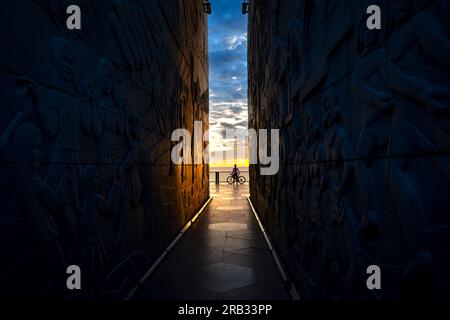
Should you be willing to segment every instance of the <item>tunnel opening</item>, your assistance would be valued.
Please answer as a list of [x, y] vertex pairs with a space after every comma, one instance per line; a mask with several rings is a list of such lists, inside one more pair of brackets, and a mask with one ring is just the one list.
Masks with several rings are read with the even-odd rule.
[[[209, 57], [209, 114], [210, 128], [209, 132], [210, 180], [212, 184], [225, 184], [236, 181], [238, 185], [249, 182], [249, 170], [247, 134], [248, 123], [247, 90], [247, 16], [243, 10], [246, 6], [239, 0], [232, 1], [218, 0], [213, 2], [213, 10], [208, 19]], [[233, 176], [233, 172], [238, 174], [241, 178]]]

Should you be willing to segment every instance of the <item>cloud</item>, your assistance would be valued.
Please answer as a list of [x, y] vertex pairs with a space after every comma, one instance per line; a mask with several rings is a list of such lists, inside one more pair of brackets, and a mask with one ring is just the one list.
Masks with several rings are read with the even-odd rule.
[[243, 33], [236, 35], [237, 34], [228, 37], [226, 38], [226, 42], [228, 46], [228, 50], [235, 50], [239, 49], [239, 51], [244, 50], [245, 50], [245, 46], [247, 45], [247, 33]]

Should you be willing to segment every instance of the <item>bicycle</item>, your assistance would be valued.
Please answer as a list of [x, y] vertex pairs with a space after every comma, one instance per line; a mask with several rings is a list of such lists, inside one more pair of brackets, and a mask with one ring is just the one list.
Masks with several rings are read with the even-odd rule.
[[241, 176], [237, 177], [237, 178], [232, 175], [230, 175], [227, 179], [228, 184], [238, 183], [240, 184], [244, 184], [246, 181], [245, 177]]

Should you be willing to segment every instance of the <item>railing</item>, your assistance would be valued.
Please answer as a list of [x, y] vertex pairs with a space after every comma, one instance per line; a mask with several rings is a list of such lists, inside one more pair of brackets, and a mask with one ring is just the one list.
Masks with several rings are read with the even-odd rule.
[[[227, 178], [231, 175], [232, 169], [226, 170], [222, 169], [218, 170], [214, 170], [214, 168], [211, 168], [210, 171], [209, 180], [210, 182], [214, 182], [217, 184], [219, 184], [223, 182], [227, 182]], [[247, 168], [243, 169], [239, 169], [240, 171], [240, 175], [244, 176], [246, 180], [246, 182], [249, 182], [250, 178], [249, 177], [249, 172]]]

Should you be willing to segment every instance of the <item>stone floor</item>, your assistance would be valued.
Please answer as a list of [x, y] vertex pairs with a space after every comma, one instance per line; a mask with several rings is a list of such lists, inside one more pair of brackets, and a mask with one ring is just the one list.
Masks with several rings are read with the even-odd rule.
[[287, 300], [291, 298], [283, 284], [271, 254], [268, 248], [261, 231], [248, 203], [247, 198], [249, 192], [247, 184], [236, 186], [225, 184], [218, 186], [211, 184], [211, 195], [213, 199], [196, 222], [191, 227], [157, 270], [135, 295], [135, 299], [194, 300], [200, 299], [211, 300], [226, 300], [230, 299], [243, 300]]

